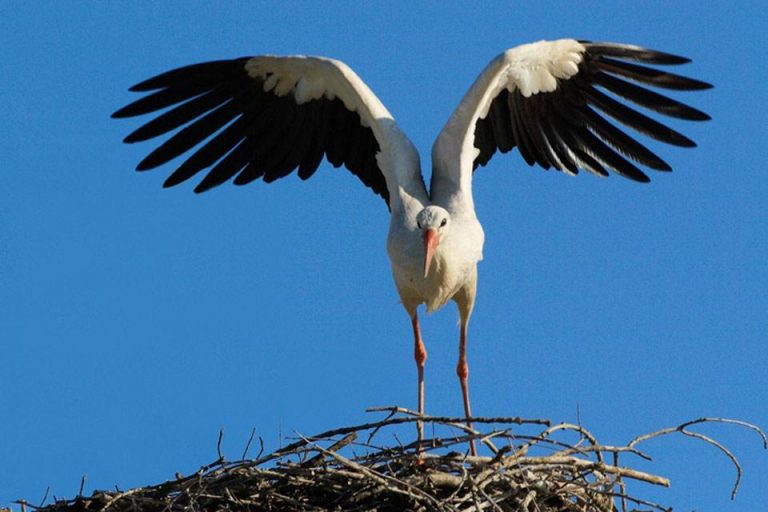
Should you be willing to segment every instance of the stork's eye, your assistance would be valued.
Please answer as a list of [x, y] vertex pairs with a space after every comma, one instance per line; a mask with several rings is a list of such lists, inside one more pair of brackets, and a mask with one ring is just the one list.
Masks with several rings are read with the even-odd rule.
[[444, 218], [441, 222], [440, 226], [442, 227], [446, 225], [447, 223], [447, 218]]
[[419, 230], [423, 229], [421, 224], [420, 221], [417, 221], [417, 225], [418, 229], [421, 229]]

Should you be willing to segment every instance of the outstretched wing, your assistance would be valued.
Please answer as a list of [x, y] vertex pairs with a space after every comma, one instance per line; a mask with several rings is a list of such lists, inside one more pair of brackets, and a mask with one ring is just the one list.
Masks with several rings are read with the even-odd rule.
[[632, 161], [660, 171], [672, 170], [666, 162], [607, 119], [605, 115], [647, 136], [672, 145], [691, 147], [696, 144], [678, 132], [627, 105], [624, 100], [664, 115], [687, 120], [706, 120], [710, 117], [701, 111], [645, 88], [641, 84], [676, 90], [694, 90], [710, 88], [710, 84], [626, 61], [663, 65], [671, 65], [689, 62], [686, 58], [625, 44], [601, 43], [566, 39], [525, 44], [502, 53], [485, 68], [467, 93], [438, 137], [433, 148], [433, 185], [449, 194], [450, 182], [469, 182], [474, 169], [487, 163], [497, 151], [505, 153], [516, 147], [529, 165], [537, 164], [546, 169], [553, 168], [572, 174], [584, 169], [600, 176], [607, 176], [609, 170], [636, 181], [646, 182], [650, 179]]
[[[169, 71], [135, 85], [129, 90], [148, 94], [114, 113], [114, 119], [154, 113], [159, 115], [124, 138], [126, 144], [144, 141], [178, 130], [138, 164], [137, 171], [154, 169], [188, 152], [192, 152], [166, 179], [164, 186], [168, 187], [186, 181], [202, 171], [206, 174], [193, 190], [202, 192], [232, 179], [238, 186], [260, 179], [271, 182], [298, 170], [298, 176], [304, 180], [314, 175], [324, 156], [335, 167], [345, 166], [367, 186], [385, 199], [390, 207], [391, 192], [404, 177], [400, 174], [418, 172], [418, 155], [410, 142], [399, 129], [388, 111], [355, 73], [342, 62], [326, 58], [297, 56], [287, 57], [260, 56], [200, 63]], [[416, 165], [404, 170], [398, 158], [416, 159]]]

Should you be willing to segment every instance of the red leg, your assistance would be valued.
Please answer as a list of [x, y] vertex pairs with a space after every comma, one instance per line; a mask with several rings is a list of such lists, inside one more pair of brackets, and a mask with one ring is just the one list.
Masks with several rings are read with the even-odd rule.
[[[414, 337], [414, 358], [416, 363], [418, 374], [418, 412], [421, 417], [424, 413], [424, 368], [427, 357], [426, 349], [421, 336], [418, 317], [415, 312], [412, 318], [412, 322]], [[423, 423], [420, 419], [417, 423], [418, 439], [419, 445], [423, 440]]]
[[[456, 371], [459, 378], [462, 392], [463, 402], [467, 426], [471, 429], [472, 428], [470, 403], [468, 385], [468, 378], [469, 372], [466, 357], [466, 340], [467, 322], [461, 322], [459, 350], [459, 360]], [[470, 455], [476, 456], [476, 449], [474, 440], [470, 440]]]

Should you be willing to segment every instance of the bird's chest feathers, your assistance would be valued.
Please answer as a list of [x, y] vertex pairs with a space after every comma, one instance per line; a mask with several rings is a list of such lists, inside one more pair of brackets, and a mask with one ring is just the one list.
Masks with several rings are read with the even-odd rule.
[[453, 298], [460, 289], [476, 278], [476, 270], [477, 262], [482, 259], [483, 233], [479, 223], [474, 218], [468, 220], [453, 218], [453, 231], [447, 235], [441, 235], [439, 245], [436, 247], [428, 275], [424, 276], [425, 243], [422, 232], [416, 229], [403, 229], [402, 224], [395, 222], [391, 227], [388, 243], [388, 250], [392, 266], [393, 274], [401, 299], [406, 307], [414, 307], [419, 304], [426, 304], [428, 310], [433, 311], [440, 308]]
[[442, 251], [438, 247], [433, 260], [433, 266], [425, 279], [422, 275], [423, 286], [422, 290], [423, 300], [429, 312], [440, 308], [452, 298], [466, 282], [470, 274], [470, 265], [475, 265], [475, 262], [462, 262], [450, 257], [450, 252]]
[[403, 258], [397, 257], [392, 258], [393, 272], [399, 293], [404, 302], [421, 303], [426, 304], [428, 311], [434, 311], [446, 304], [468, 281], [476, 264], [477, 259], [459, 259], [447, 244], [442, 244], [436, 249], [429, 273], [425, 278], [423, 274], [423, 249], [419, 246], [414, 245], [412, 256]]

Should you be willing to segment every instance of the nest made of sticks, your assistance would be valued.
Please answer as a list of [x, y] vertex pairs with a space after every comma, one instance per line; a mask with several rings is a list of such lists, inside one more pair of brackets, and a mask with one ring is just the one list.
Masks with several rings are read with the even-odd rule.
[[[637, 447], [646, 440], [676, 432], [707, 442], [722, 451], [734, 464], [737, 474], [732, 496], [737, 492], [742, 470], [734, 454], [715, 440], [691, 429], [695, 425], [710, 422], [729, 423], [754, 430], [761, 436], [764, 448], [768, 446], [764, 432], [758, 427], [742, 421], [719, 418], [703, 418], [640, 436], [623, 446], [601, 445], [583, 426], [565, 423], [554, 425], [545, 420], [516, 418], [474, 418], [475, 430], [467, 429], [461, 418], [423, 417], [399, 407], [371, 409], [389, 414], [379, 421], [341, 428], [310, 437], [297, 436], [296, 442], [265, 455], [262, 440], [260, 452], [251, 460], [247, 455], [253, 439], [252, 435], [239, 461], [227, 461], [222, 453], [220, 432], [217, 460], [188, 476], [176, 475], [176, 479], [152, 486], [124, 490], [98, 491], [87, 497], [82, 495], [83, 480], [78, 497], [35, 508], [21, 500], [22, 512], [28, 507], [47, 512], [112, 511], [158, 512], [227, 510], [232, 511], [410, 511], [598, 512], [629, 511], [640, 505], [646, 510], [672, 510], [634, 494], [628, 487], [631, 481], [668, 486], [666, 478], [618, 465], [621, 454], [629, 453], [651, 460]], [[448, 436], [435, 434], [419, 443], [401, 444], [398, 440], [398, 429], [422, 420], [428, 431], [448, 432]], [[469, 439], [477, 439], [491, 451], [489, 456], [467, 456], [466, 451]], [[386, 435], [395, 446], [381, 444]]]

